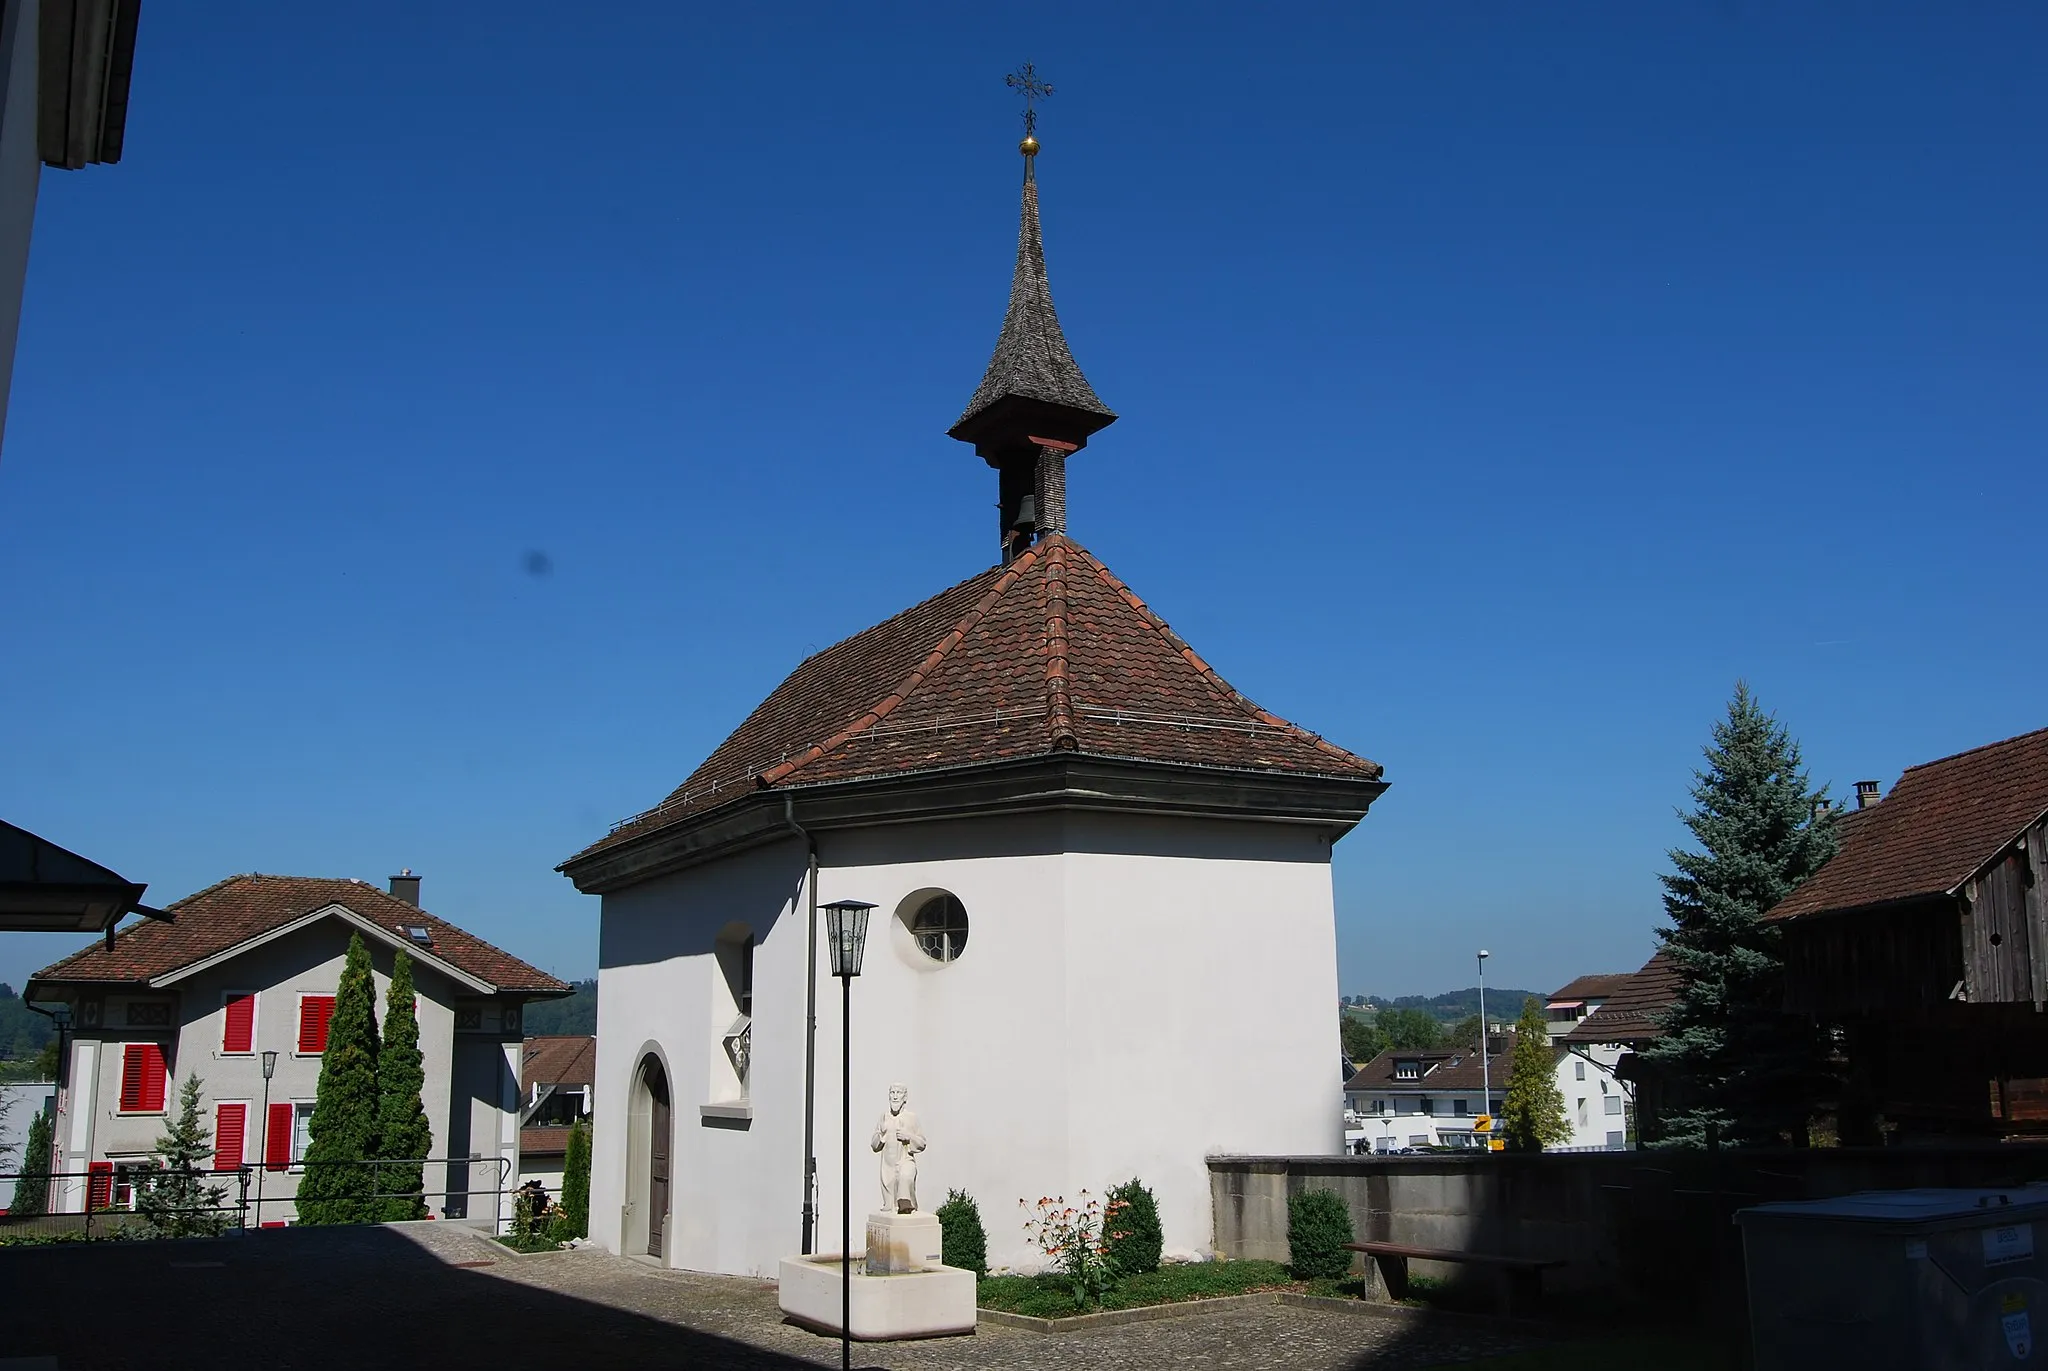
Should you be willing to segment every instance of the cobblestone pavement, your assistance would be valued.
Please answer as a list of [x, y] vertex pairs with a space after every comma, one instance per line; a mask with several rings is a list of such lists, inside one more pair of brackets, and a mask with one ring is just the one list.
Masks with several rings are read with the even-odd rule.
[[[658, 1367], [783, 1371], [839, 1364], [839, 1343], [781, 1322], [772, 1282], [674, 1272], [592, 1250], [521, 1257], [453, 1224], [417, 1224], [380, 1228], [275, 1230], [215, 1240], [0, 1249], [0, 1358], [55, 1354], [63, 1371], [192, 1368], [239, 1364], [292, 1368], [435, 1368], [563, 1363], [629, 1371]], [[1305, 1371], [1380, 1371], [1437, 1366], [1513, 1350], [1519, 1339], [1479, 1323], [1396, 1319], [1277, 1305], [1256, 1306], [1055, 1335], [984, 1325], [974, 1337], [855, 1347], [855, 1366], [899, 1371], [1142, 1368], [1301, 1368]]]

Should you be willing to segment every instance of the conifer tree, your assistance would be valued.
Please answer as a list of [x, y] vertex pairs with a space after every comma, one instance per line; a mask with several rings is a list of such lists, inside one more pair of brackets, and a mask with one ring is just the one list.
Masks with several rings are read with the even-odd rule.
[[378, 1191], [385, 1197], [379, 1206], [385, 1222], [425, 1218], [423, 1159], [429, 1155], [432, 1137], [423, 1102], [424, 1074], [417, 1019], [411, 958], [402, 950], [396, 953], [388, 990], [377, 1074], [378, 1108], [378, 1157], [397, 1164], [376, 1168]]
[[1549, 1043], [1542, 1004], [1533, 997], [1526, 999], [1517, 1025], [1509, 1085], [1502, 1105], [1500, 1124], [1508, 1150], [1539, 1152], [1546, 1146], [1560, 1144], [1571, 1136], [1563, 1095], [1556, 1082], [1556, 1060]]
[[563, 1238], [588, 1237], [589, 1192], [591, 1161], [591, 1124], [579, 1119], [571, 1126], [566, 1146], [565, 1169], [560, 1198], [562, 1214], [561, 1227], [556, 1236]]
[[297, 1197], [299, 1221], [306, 1224], [340, 1224], [378, 1221], [383, 1215], [374, 1199], [372, 1168], [358, 1164], [378, 1157], [379, 1106], [377, 1076], [379, 1046], [370, 958], [359, 934], [352, 934], [337, 992], [318, 1081], [315, 1106], [308, 1128], [309, 1140]]
[[1643, 1055], [1670, 1075], [1677, 1093], [1651, 1144], [1701, 1146], [1711, 1125], [1732, 1145], [1789, 1142], [1803, 1147], [1813, 1102], [1828, 1095], [1832, 1076], [1824, 1027], [1782, 1011], [1783, 965], [1779, 931], [1761, 917], [1834, 855], [1834, 822], [1819, 806], [1827, 791], [1809, 789], [1799, 747], [1782, 724], [1760, 706], [1745, 684], [1739, 682], [1725, 719], [1716, 724], [1690, 791], [1696, 807], [1683, 818], [1700, 850], [1672, 850], [1675, 873], [1661, 876], [1670, 927], [1659, 932], [1682, 977], [1679, 997], [1660, 1020], [1664, 1034]]
[[228, 1227], [228, 1216], [220, 1210], [225, 1201], [226, 1186], [212, 1183], [203, 1173], [211, 1169], [214, 1150], [210, 1131], [200, 1115], [201, 1079], [189, 1074], [179, 1092], [179, 1109], [155, 1144], [157, 1168], [148, 1174], [137, 1190], [136, 1209], [153, 1237], [167, 1238], [218, 1235]]
[[20, 1173], [9, 1212], [15, 1215], [39, 1215], [45, 1213], [52, 1146], [52, 1129], [49, 1111], [40, 1112], [31, 1120], [17, 1168]]

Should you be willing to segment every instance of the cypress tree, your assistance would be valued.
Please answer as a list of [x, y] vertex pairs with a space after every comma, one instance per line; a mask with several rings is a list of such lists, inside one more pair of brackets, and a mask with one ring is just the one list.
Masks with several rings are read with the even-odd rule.
[[1563, 1096], [1556, 1080], [1556, 1061], [1549, 1043], [1542, 1004], [1533, 997], [1526, 999], [1517, 1026], [1510, 1079], [1502, 1106], [1500, 1123], [1508, 1150], [1539, 1152], [1546, 1146], [1564, 1142], [1571, 1134]]
[[592, 1140], [590, 1123], [578, 1119], [571, 1127], [566, 1146], [565, 1169], [560, 1198], [562, 1216], [556, 1236], [563, 1239], [588, 1237], [589, 1194]]
[[31, 1120], [18, 1167], [21, 1174], [17, 1181], [9, 1213], [24, 1216], [44, 1214], [46, 1208], [52, 1146], [52, 1126], [48, 1111], [41, 1111]]
[[189, 1074], [179, 1092], [179, 1109], [155, 1144], [157, 1167], [138, 1188], [136, 1207], [152, 1237], [168, 1238], [219, 1235], [228, 1227], [228, 1216], [222, 1211], [227, 1187], [208, 1183], [201, 1173], [211, 1169], [214, 1150], [209, 1130], [200, 1115], [201, 1079]]
[[1696, 807], [1683, 817], [1700, 850], [1672, 850], [1675, 873], [1662, 876], [1665, 910], [1673, 925], [1659, 934], [1681, 973], [1681, 993], [1660, 1021], [1664, 1034], [1643, 1055], [1665, 1071], [1681, 1093], [1661, 1121], [1653, 1144], [1703, 1146], [1710, 1125], [1733, 1145], [1787, 1141], [1802, 1147], [1814, 1101], [1827, 1096], [1833, 1078], [1824, 1028], [1782, 1011], [1783, 965], [1779, 931], [1761, 917], [1834, 854], [1836, 843], [1833, 820], [1817, 807], [1827, 791], [1809, 789], [1799, 746], [1740, 682], [1724, 719], [1716, 724], [1690, 791]]
[[304, 1167], [297, 1194], [298, 1219], [304, 1224], [339, 1224], [377, 1221], [382, 1216], [373, 1194], [372, 1168], [356, 1164], [377, 1158], [378, 1093], [377, 1088], [378, 1034], [374, 1011], [374, 987], [369, 956], [359, 934], [352, 934], [338, 989], [321, 1066]]
[[386, 999], [382, 1044], [377, 1065], [378, 1119], [378, 1157], [397, 1164], [377, 1168], [378, 1190], [384, 1197], [379, 1206], [383, 1220], [398, 1221], [425, 1218], [423, 1161], [431, 1149], [431, 1129], [423, 1106], [424, 1071], [416, 1013], [412, 961], [403, 950], [397, 951]]

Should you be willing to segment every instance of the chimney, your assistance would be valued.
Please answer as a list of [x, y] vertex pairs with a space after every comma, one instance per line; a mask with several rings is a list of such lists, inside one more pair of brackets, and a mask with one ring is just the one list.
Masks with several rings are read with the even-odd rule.
[[1874, 780], [1862, 780], [1855, 783], [1858, 810], [1866, 809], [1880, 802], [1879, 783]]
[[413, 874], [409, 868], [403, 868], [402, 873], [389, 877], [389, 892], [392, 896], [416, 907], [419, 906], [421, 878]]

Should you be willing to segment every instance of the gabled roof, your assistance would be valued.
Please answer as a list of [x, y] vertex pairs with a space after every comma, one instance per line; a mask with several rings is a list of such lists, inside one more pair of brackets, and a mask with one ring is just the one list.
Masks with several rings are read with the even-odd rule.
[[[1481, 1091], [1485, 1077], [1477, 1047], [1453, 1049], [1406, 1050], [1389, 1048], [1373, 1058], [1346, 1084], [1345, 1091], [1412, 1092], [1434, 1094], [1464, 1090]], [[1395, 1079], [1396, 1062], [1419, 1061], [1422, 1073], [1414, 1080]], [[1504, 1051], [1495, 1051], [1490, 1060], [1493, 1081], [1503, 1090], [1508, 1079], [1502, 1074]]]
[[1095, 393], [1074, 358], [1063, 333], [1051, 295], [1043, 252], [1036, 181], [1029, 177], [1024, 183], [1018, 251], [1008, 307], [992, 359], [968, 406], [949, 434], [970, 439], [976, 426], [971, 422], [1006, 398], [1040, 401], [1093, 417], [1083, 424], [1092, 432], [1117, 418]]
[[987, 570], [804, 661], [660, 806], [625, 821], [571, 862], [766, 789], [888, 777], [1067, 752], [1150, 762], [1379, 781], [1382, 768], [1262, 709], [1228, 684], [1099, 560], [1071, 538], [1053, 534], [1005, 565]]
[[1568, 1000], [1574, 1001], [1604, 1000], [1632, 978], [1635, 973], [1603, 973], [1580, 976], [1548, 997], [1549, 1002]]
[[524, 1041], [522, 1053], [522, 1091], [529, 1094], [536, 1085], [580, 1086], [594, 1084], [596, 1037], [587, 1035], [531, 1036]]
[[1868, 809], [1854, 812], [1855, 820], [1842, 828], [1838, 853], [1767, 915], [1771, 919], [1793, 919], [1950, 895], [2048, 812], [2048, 728], [1908, 768], [1888, 797]]
[[1565, 1042], [1575, 1044], [1603, 1044], [1645, 1042], [1661, 1036], [1663, 1030], [1654, 1018], [1675, 1002], [1682, 982], [1678, 965], [1668, 952], [1660, 950], [1638, 971], [1611, 990], [1604, 1004], [1563, 1037]]
[[[87, 983], [136, 984], [157, 981], [260, 940], [337, 905], [406, 947], [415, 958], [428, 963], [443, 962], [495, 991], [555, 995], [571, 993], [574, 988], [442, 919], [358, 880], [247, 874], [230, 877], [169, 906], [176, 922], [145, 922], [117, 932], [111, 948], [99, 943], [43, 969], [30, 979], [30, 987]], [[400, 929], [417, 925], [427, 927], [432, 943], [415, 947]]]

